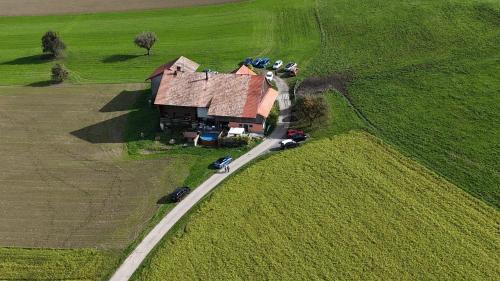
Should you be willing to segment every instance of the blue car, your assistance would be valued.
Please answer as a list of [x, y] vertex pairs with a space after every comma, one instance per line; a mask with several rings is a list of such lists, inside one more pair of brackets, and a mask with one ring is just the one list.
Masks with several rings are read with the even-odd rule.
[[221, 158], [220, 158], [216, 161], [213, 163], [213, 167], [217, 169], [221, 169], [230, 164], [233, 160], [234, 159], [230, 156], [226, 156]]
[[252, 64], [253, 60], [251, 57], [247, 57], [243, 62], [243, 65], [247, 66]]
[[[255, 65], [254, 63], [254, 67], [260, 68], [264, 68], [269, 64], [270, 60], [269, 58], [261, 58], [257, 59], [259, 60]], [[255, 64], [255, 61], [254, 62]]]
[[260, 58], [256, 58], [251, 64], [253, 65], [251, 66], [257, 67], [258, 67], [258, 66], [260, 63], [262, 59]]

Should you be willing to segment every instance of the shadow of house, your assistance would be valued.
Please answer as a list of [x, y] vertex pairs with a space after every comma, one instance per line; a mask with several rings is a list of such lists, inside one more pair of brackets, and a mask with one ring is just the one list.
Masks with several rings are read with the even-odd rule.
[[53, 57], [51, 55], [43, 54], [41, 55], [34, 55], [23, 57], [18, 58], [13, 60], [1, 63], [3, 65], [22, 65], [35, 64], [39, 64], [46, 63], [52, 61]]
[[72, 132], [70, 134], [83, 140], [87, 141], [91, 143], [123, 143], [127, 141], [125, 138], [125, 129], [127, 124], [127, 120], [130, 114], [128, 113], [101, 122]]
[[158, 112], [149, 106], [148, 99], [149, 96], [145, 90], [131, 91], [124, 90], [117, 95], [100, 109], [99, 112], [104, 113], [125, 111], [129, 111], [127, 113], [69, 133], [76, 137], [89, 142], [98, 144], [109, 143], [124, 143], [132, 141], [145, 140], [152, 140], [159, 129], [158, 118]]
[[139, 57], [144, 56], [142, 55], [131, 55], [123, 54], [119, 54], [117, 55], [112, 55], [107, 57], [102, 60], [103, 63], [111, 63], [122, 62], [126, 61]]
[[139, 108], [139, 105], [137, 103], [138, 98], [145, 92], [143, 91], [129, 91], [125, 90], [121, 92], [105, 105], [98, 112], [110, 112], [125, 111]]

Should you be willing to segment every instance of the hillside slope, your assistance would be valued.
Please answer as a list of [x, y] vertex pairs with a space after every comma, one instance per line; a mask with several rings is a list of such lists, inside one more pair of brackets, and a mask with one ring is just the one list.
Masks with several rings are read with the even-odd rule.
[[187, 224], [171, 239], [160, 246], [135, 280], [157, 280], [168, 278], [174, 280], [381, 280], [492, 280], [500, 274], [497, 266], [500, 261], [498, 229], [500, 218], [495, 210], [389, 148], [373, 137], [364, 133], [351, 133], [312, 142], [299, 149], [274, 155], [243, 171], [227, 182], [191, 216]]

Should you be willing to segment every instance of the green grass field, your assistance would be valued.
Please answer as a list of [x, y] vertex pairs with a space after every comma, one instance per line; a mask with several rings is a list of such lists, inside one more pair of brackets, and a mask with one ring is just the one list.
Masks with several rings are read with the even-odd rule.
[[[274, 155], [241, 172], [225, 183], [193, 213], [185, 225], [159, 247], [134, 280], [269, 280], [494, 280], [500, 273], [497, 266], [500, 261], [498, 229], [500, 218], [497, 211], [390, 148], [368, 134], [357, 132], [314, 141], [301, 148]], [[310, 161], [303, 161], [305, 154]]]
[[[264, 1], [243, 3], [142, 12], [109, 13], [63, 16], [21, 17], [4, 17], [0, 19], [0, 39], [7, 44], [0, 45], [0, 84], [30, 84], [48, 80], [50, 67], [55, 63], [40, 59], [40, 39], [44, 32], [50, 29], [58, 31], [68, 46], [66, 58], [61, 61], [71, 70], [71, 81], [75, 83], [97, 83], [142, 82], [158, 66], [182, 54], [202, 64], [202, 68], [209, 68], [225, 71], [233, 70], [247, 56], [265, 55], [277, 48], [286, 59], [295, 58], [302, 61], [309, 55], [306, 51], [318, 46], [319, 35], [313, 40], [309, 40], [314, 34], [315, 22], [309, 1], [293, 1], [289, 3], [290, 7], [275, 15], [273, 6]], [[159, 41], [155, 46], [151, 57], [143, 56], [145, 50], [137, 48], [133, 43], [134, 36], [144, 30], [153, 31], [158, 35]], [[299, 34], [287, 28], [290, 23], [303, 25]], [[288, 23], [289, 16], [294, 16], [292, 22]]]
[[35, 249], [28, 249], [0, 248], [0, 280], [102, 280], [117, 264], [116, 253], [91, 249], [65, 250]]
[[390, 1], [366, 1], [353, 6], [351, 1], [321, 1], [320, 17], [325, 35], [320, 54], [310, 66], [311, 73], [349, 73], [355, 78], [349, 88], [349, 92], [355, 104], [378, 129], [373, 133], [395, 145], [408, 156], [416, 159], [477, 197], [498, 208], [500, 204], [500, 174], [498, 142], [500, 138], [500, 79], [500, 69], [498, 65], [500, 58], [500, 3], [493, 1], [420, 1], [412, 2]]
[[[141, 82], [156, 66], [179, 55], [185, 55], [201, 63], [203, 67], [226, 71], [233, 69], [244, 57], [262, 55], [296, 61], [302, 66], [303, 77], [313, 74], [348, 73], [355, 78], [349, 88], [354, 103], [378, 129], [375, 134], [397, 146], [401, 151], [429, 167], [477, 197], [498, 208], [500, 204], [497, 142], [493, 141], [499, 138], [499, 83], [500, 5], [494, 1], [486, 0], [418, 1], [414, 2], [388, 1], [365, 1], [354, 4], [349, 0], [301, 0], [287, 1], [276, 0], [272, 1], [253, 1], [223, 5], [142, 12], [106, 13], [72, 16], [4, 17], [0, 21], [0, 40], [5, 43], [0, 46], [0, 84], [35, 84], [48, 80], [50, 67], [54, 62], [40, 61], [40, 37], [48, 28], [59, 31], [69, 47], [66, 58], [61, 61], [71, 70], [71, 83], [126, 82]], [[144, 52], [132, 45], [132, 37], [143, 30], [155, 31], [160, 39], [151, 57], [141, 56]]]
[[[256, 241], [239, 239], [243, 233], [224, 234], [234, 230], [222, 219], [216, 221], [217, 231], [225, 240], [237, 238], [234, 252], [219, 244], [225, 256], [210, 248], [195, 248], [208, 235], [215, 243], [219, 241], [203, 222], [232, 210], [235, 225], [247, 231], [250, 237], [266, 237], [258, 226], [241, 219], [237, 210], [217, 204], [232, 197], [225, 189], [236, 190], [232, 180], [209, 202], [189, 221], [186, 235], [160, 247], [159, 252], [167, 255], [154, 256], [138, 279], [155, 278], [168, 271], [169, 267], [186, 261], [179, 257], [178, 263], [169, 263], [175, 257], [195, 250], [208, 252], [206, 257], [196, 256], [198, 269], [181, 267], [194, 274], [210, 279], [253, 276], [246, 268], [234, 267], [239, 272], [226, 272], [221, 263], [264, 265], [257, 274], [266, 277], [265, 269], [282, 274], [285, 268], [307, 279], [337, 276], [341, 279], [458, 279], [484, 280], [499, 273], [491, 269], [498, 263], [498, 214], [492, 211], [500, 206], [500, 175], [498, 142], [500, 131], [500, 67], [500, 3], [491, 0], [407, 1], [297, 0], [257, 0], [223, 5], [165, 10], [59, 16], [23, 17], [1, 17], [0, 25], [0, 85], [44, 85], [54, 62], [40, 60], [40, 36], [49, 29], [58, 30], [69, 47], [66, 56], [62, 61], [71, 71], [70, 83], [104, 83], [142, 82], [157, 65], [183, 54], [203, 64], [200, 69], [232, 70], [246, 56], [265, 56], [299, 61], [302, 79], [310, 75], [348, 74], [354, 78], [348, 89], [353, 103], [374, 125], [370, 132], [391, 145], [407, 158], [363, 135], [332, 137], [355, 129], [367, 129], [339, 94], [329, 93], [327, 97], [332, 109], [329, 123], [313, 134], [322, 145], [332, 146], [332, 153], [344, 154], [361, 162], [334, 163], [333, 174], [322, 172], [310, 181], [318, 184], [333, 181], [335, 189], [316, 206], [316, 197], [279, 210], [263, 210], [261, 201], [269, 203], [281, 194], [273, 193], [267, 198], [256, 193], [244, 194], [254, 205], [248, 207], [250, 214], [242, 217], [255, 219], [270, 214], [271, 236], [255, 249]], [[58, 257], [57, 267], [34, 260], [19, 260], [18, 267], [12, 257], [0, 266], [11, 266], [6, 278], [25, 278], [20, 268], [32, 268], [36, 272], [55, 272], [50, 278], [99, 279], [108, 274], [98, 273], [59, 275], [58, 270], [79, 262], [70, 257], [89, 256], [86, 250], [69, 253], [65, 262], [50, 250], [32, 250], [45, 257]], [[174, 157], [190, 154], [193, 164], [185, 183], [194, 186], [213, 172], [206, 168], [219, 152], [199, 149], [187, 151], [176, 149], [162, 154]], [[151, 57], [143, 56], [144, 51], [132, 45], [133, 36], [145, 30], [155, 31], [160, 38]], [[159, 157], [139, 155], [138, 151], [155, 146], [150, 134], [146, 140], [137, 140], [135, 135], [127, 144], [131, 158]], [[131, 113], [133, 128], [148, 130], [151, 124], [141, 121], [151, 113], [139, 108]], [[295, 232], [299, 220], [312, 231], [318, 231], [320, 244], [306, 244], [314, 239]], [[421, 198], [414, 196], [419, 181], [436, 190], [446, 189], [447, 193], [427, 194]], [[361, 188], [373, 185], [371, 176], [384, 188], [384, 193], [362, 193]], [[301, 206], [311, 206], [317, 216], [312, 223], [300, 213]], [[368, 196], [387, 201], [387, 206], [372, 206], [373, 214], [362, 204], [374, 204]], [[456, 185], [490, 205], [491, 209], [456, 190]], [[9, 249], [2, 256], [23, 257], [24, 249]], [[89, 255], [101, 255], [99, 268], [109, 272], [108, 260], [97, 251]], [[453, 183], [449, 184], [407, 159], [414, 160]], [[303, 258], [318, 257], [318, 264], [300, 265]], [[348, 140], [355, 143], [346, 151], [339, 151], [338, 145]], [[253, 258], [233, 256], [238, 252], [261, 253]], [[290, 193], [283, 198], [296, 199], [310, 194]], [[221, 275], [204, 275], [212, 265]], [[381, 167], [368, 167], [368, 161], [380, 161]], [[258, 165], [242, 173], [252, 173], [266, 166]], [[270, 166], [280, 161], [277, 155], [268, 160]], [[340, 199], [344, 210], [330, 204]], [[287, 236], [282, 237], [279, 231], [283, 222]], [[341, 211], [340, 218], [325, 210]], [[413, 224], [402, 225], [399, 215]], [[272, 249], [269, 255], [264, 255], [263, 246]], [[364, 272], [357, 270], [360, 263], [366, 266]], [[297, 248], [300, 244], [321, 248]], [[294, 152], [286, 154], [287, 159], [294, 159]], [[414, 225], [423, 223], [425, 232]], [[160, 210], [159, 215], [169, 210], [168, 206]], [[337, 180], [348, 188], [339, 188]], [[255, 193], [258, 186], [247, 189]], [[214, 257], [214, 264], [205, 261]], [[359, 171], [368, 172], [369, 179]], [[266, 183], [264, 175], [258, 182]]]

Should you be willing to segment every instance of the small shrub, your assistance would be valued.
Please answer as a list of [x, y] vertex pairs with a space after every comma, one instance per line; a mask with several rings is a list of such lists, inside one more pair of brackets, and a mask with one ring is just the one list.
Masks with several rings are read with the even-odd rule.
[[48, 54], [52, 55], [51, 56], [56, 58], [61, 56], [63, 52], [66, 48], [66, 46], [62, 40], [56, 32], [52, 31], [47, 31], [43, 36], [41, 40], [42, 42], [42, 49], [43, 53]]
[[53, 82], [56, 83], [60, 83], [67, 79], [69, 75], [69, 72], [65, 69], [63, 65], [59, 64], [56, 64], [52, 67], [51, 72], [51, 77]]
[[225, 137], [220, 139], [219, 141], [219, 145], [222, 147], [232, 147], [230, 148], [246, 146], [250, 143], [252, 142], [252, 138], [248, 136], [236, 136], [232, 137]]
[[266, 120], [265, 129], [265, 134], [268, 135], [273, 131], [276, 126], [279, 116], [280, 111], [279, 108], [278, 102], [275, 102], [270, 113], [269, 114]]
[[150, 51], [153, 46], [156, 42], [157, 41], [157, 37], [155, 33], [151, 32], [143, 32], [135, 37], [134, 42], [138, 47], [143, 48], [147, 50], [147, 54], [148, 56], [150, 55]]

